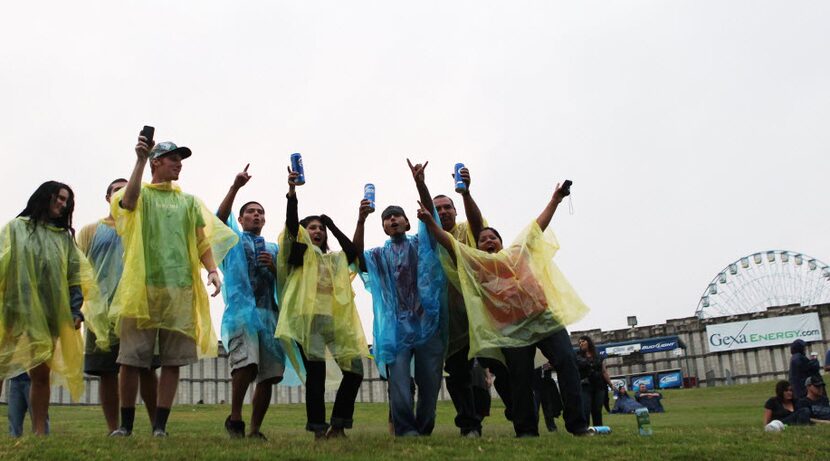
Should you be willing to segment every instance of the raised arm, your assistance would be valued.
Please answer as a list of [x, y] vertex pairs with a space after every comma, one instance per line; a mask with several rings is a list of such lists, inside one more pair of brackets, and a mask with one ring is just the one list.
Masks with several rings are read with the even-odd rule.
[[148, 160], [150, 152], [154, 145], [154, 142], [149, 140], [143, 136], [139, 136], [137, 145], [135, 147], [136, 156], [137, 156], [135, 165], [120, 203], [121, 207], [128, 210], [135, 210], [140, 193], [143, 172]]
[[337, 240], [347, 257], [349, 263], [353, 262], [358, 255], [358, 252], [356, 247], [350, 239], [336, 226], [331, 218], [324, 214], [320, 216], [324, 225]]
[[419, 200], [431, 215], [435, 211], [430, 193], [425, 183], [425, 169], [428, 164], [428, 161], [423, 164], [419, 164], [413, 165], [407, 157], [407, 162], [416, 185], [419, 195]]
[[422, 201], [418, 201], [419, 207], [417, 214], [417, 217], [425, 224], [430, 232], [435, 238], [438, 243], [444, 247], [453, 259], [455, 261], [455, 254], [452, 243], [452, 236], [438, 225], [435, 220], [432, 213], [427, 210]]
[[288, 179], [289, 189], [287, 195], [286, 222], [286, 226], [291, 236], [296, 239], [298, 232], [299, 225], [298, 212], [298, 202], [295, 189], [297, 180], [299, 177], [299, 173], [292, 171], [290, 167], [288, 169]]
[[460, 174], [463, 181], [467, 187], [465, 191], [461, 193], [464, 205], [466, 218], [471, 232], [475, 241], [477, 240], [480, 233], [484, 226], [482, 215], [478, 206], [470, 192], [470, 187], [471, 179], [469, 174], [469, 170], [465, 167], [460, 170]]
[[563, 200], [564, 196], [561, 186], [558, 182], [553, 195], [543, 211], [536, 220], [542, 231], [545, 231], [550, 223], [555, 212], [559, 204]]
[[371, 201], [363, 199], [360, 203], [358, 218], [352, 242], [358, 255], [362, 255], [364, 248], [364, 239], [365, 221], [368, 215], [376, 211], [371, 206]]
[[217, 217], [224, 223], [226, 222], [232, 210], [232, 207], [239, 189], [246, 185], [251, 177], [247, 172], [250, 164], [247, 164], [242, 172], [238, 173], [235, 178], [234, 181], [220, 205], [216, 214]]

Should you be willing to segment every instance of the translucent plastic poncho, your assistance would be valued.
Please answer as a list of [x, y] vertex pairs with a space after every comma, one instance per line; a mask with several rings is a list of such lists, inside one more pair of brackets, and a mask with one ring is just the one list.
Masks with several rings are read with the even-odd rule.
[[[226, 348], [231, 344], [231, 339], [244, 335], [251, 344], [259, 344], [265, 347], [280, 364], [285, 365], [285, 355], [281, 346], [273, 336], [277, 326], [278, 312], [271, 313], [270, 307], [257, 307], [257, 301], [252, 286], [249, 265], [242, 239], [246, 238], [237, 227], [235, 217], [231, 214], [225, 224], [239, 237], [240, 241], [227, 254], [220, 267], [223, 273], [223, 288], [222, 292], [226, 305], [221, 324], [221, 337]], [[266, 242], [265, 249], [276, 260], [279, 248], [274, 243]], [[277, 306], [277, 297], [276, 280], [274, 280], [273, 294], [274, 293], [273, 305]]]
[[[138, 327], [144, 329], [160, 328], [179, 332], [195, 339], [199, 357], [211, 357], [217, 354], [218, 341], [212, 325], [207, 292], [200, 274], [200, 256], [210, 248], [217, 266], [238, 240], [237, 236], [213, 214], [194, 196], [183, 193], [179, 187], [171, 183], [149, 184], [144, 183], [135, 210], [122, 209], [119, 204], [126, 189], [117, 192], [112, 201], [111, 211], [116, 221], [116, 228], [124, 246], [124, 271], [110, 309], [110, 314], [119, 329], [121, 318], [135, 318]], [[205, 239], [198, 240], [196, 228], [203, 227]]]
[[419, 223], [418, 236], [406, 236], [400, 241], [387, 240], [383, 246], [364, 251], [367, 273], [363, 273], [364, 283], [372, 295], [374, 316], [373, 329], [373, 353], [380, 375], [385, 376], [387, 364], [393, 363], [399, 351], [419, 346], [437, 334], [441, 335], [446, 348], [447, 336], [447, 281], [436, 251], [436, 242], [423, 223]]
[[29, 219], [21, 217], [10, 222], [0, 232], [0, 380], [17, 375], [44, 363], [50, 367], [52, 384], [66, 386], [73, 400], [78, 401], [84, 389], [83, 370], [83, 343], [80, 331], [75, 329], [70, 306], [69, 286], [80, 286], [86, 301], [82, 310], [87, 320], [87, 327], [97, 327], [102, 339], [100, 346], [108, 348], [107, 322], [100, 326], [97, 322], [106, 318], [106, 306], [95, 283], [93, 269], [75, 244], [71, 234], [66, 230], [46, 224], [33, 225]]
[[[107, 303], [107, 308], [100, 319], [108, 328], [112, 326], [108, 317], [109, 306], [114, 296], [123, 271], [123, 247], [114, 227], [114, 222], [103, 218], [97, 223], [86, 226], [79, 231], [76, 237], [79, 247], [89, 259], [95, 274], [95, 278], [102, 297]], [[109, 341], [114, 344], [119, 341], [112, 330], [109, 335]], [[96, 333], [96, 345], [100, 345], [102, 341]], [[87, 319], [87, 328], [91, 322]], [[90, 301], [85, 300], [86, 305]]]
[[[468, 332], [469, 328], [466, 311], [462, 294], [459, 291], [454, 285], [450, 284], [448, 288], [448, 337], [447, 356], [451, 356], [463, 349], [469, 345], [469, 339]], [[456, 224], [450, 232], [461, 244], [476, 247], [476, 242], [468, 222], [462, 222]], [[487, 226], [486, 220], [482, 226]]]
[[368, 348], [360, 319], [354, 301], [354, 294], [351, 283], [354, 277], [344, 251], [324, 253], [313, 243], [306, 229], [300, 226], [298, 230], [297, 241], [306, 245], [302, 266], [291, 266], [288, 261], [292, 240], [287, 230], [280, 235], [280, 242], [283, 249], [278, 258], [281, 315], [275, 334], [282, 342], [295, 369], [301, 369], [302, 359], [295, 347], [291, 347], [293, 341], [300, 345], [309, 360], [316, 361], [335, 360], [341, 370], [359, 372], [354, 369], [368, 353]]
[[511, 348], [531, 345], [583, 317], [588, 309], [552, 260], [560, 246], [551, 229], [544, 233], [534, 220], [520, 235], [511, 246], [495, 254], [491, 254], [460, 244], [453, 238], [453, 246], [456, 256], [455, 264], [446, 252], [442, 250], [441, 259], [450, 280], [463, 294], [469, 320], [470, 348], [469, 357], [483, 356], [502, 360], [499, 348]]

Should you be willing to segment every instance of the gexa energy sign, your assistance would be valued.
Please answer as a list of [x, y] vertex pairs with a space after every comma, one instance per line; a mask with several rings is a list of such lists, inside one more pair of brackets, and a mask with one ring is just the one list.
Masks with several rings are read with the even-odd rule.
[[818, 313], [803, 314], [712, 325], [706, 327], [707, 342], [710, 352], [719, 352], [772, 346], [792, 343], [795, 339], [801, 339], [806, 342], [822, 340], [822, 335]]

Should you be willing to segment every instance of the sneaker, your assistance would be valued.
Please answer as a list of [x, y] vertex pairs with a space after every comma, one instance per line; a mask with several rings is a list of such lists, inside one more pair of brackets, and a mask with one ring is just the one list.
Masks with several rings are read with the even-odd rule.
[[481, 433], [477, 430], [472, 430], [464, 434], [462, 434], [462, 437], [467, 438], [479, 438], [481, 437]]
[[574, 431], [572, 435], [576, 437], [589, 437], [594, 435], [594, 433], [590, 431], [586, 428], [580, 430]]
[[344, 428], [340, 428], [330, 427], [326, 435], [326, 438], [331, 439], [342, 438], [346, 438], [346, 436]]
[[168, 437], [168, 433], [162, 429], [154, 429], [153, 432], [152, 436], [156, 438], [166, 438]]
[[224, 425], [226, 430], [231, 438], [245, 438], [245, 421], [232, 421], [230, 414], [226, 419]]
[[119, 427], [119, 428], [113, 431], [109, 434], [109, 437], [127, 437], [131, 436], [131, 431], [125, 428], [121, 427]]
[[322, 431], [315, 431], [314, 434], [314, 440], [316, 441], [325, 440], [327, 439], [325, 430], [320, 430]]
[[263, 441], [267, 441], [267, 438], [261, 432], [257, 431], [255, 432], [251, 432], [247, 437], [251, 439], [255, 439]]

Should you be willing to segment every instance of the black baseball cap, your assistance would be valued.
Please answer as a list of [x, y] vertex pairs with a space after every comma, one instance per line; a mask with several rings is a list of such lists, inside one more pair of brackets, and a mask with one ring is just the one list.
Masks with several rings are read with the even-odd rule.
[[822, 387], [826, 386], [821, 376], [817, 375], [815, 375], [808, 377], [805, 381], [805, 387], [812, 385], [818, 387]]

